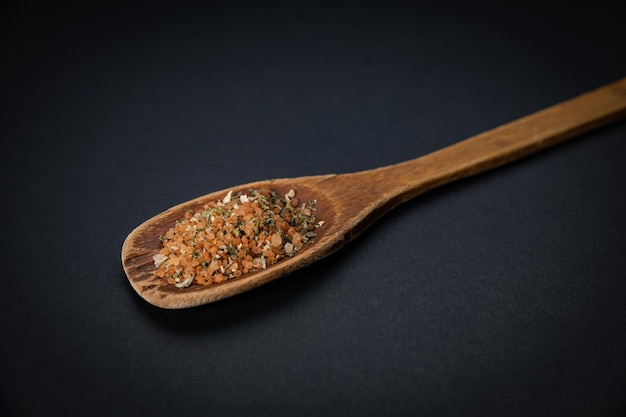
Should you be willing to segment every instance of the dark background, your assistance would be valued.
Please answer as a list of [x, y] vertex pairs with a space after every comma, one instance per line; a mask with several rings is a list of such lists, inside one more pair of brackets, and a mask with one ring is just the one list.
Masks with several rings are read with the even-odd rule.
[[125, 3], [13, 2], [1, 10], [1, 45], [2, 229], [2, 289], [0, 293], [0, 411], [12, 416], [74, 415], [110, 416], [415, 415], [456, 416], [624, 415], [626, 411], [626, 186], [626, 124], [617, 124], [500, 169], [435, 190], [394, 210], [343, 250], [303, 270], [248, 293], [202, 307], [172, 312], [151, 306], [134, 292], [121, 269], [120, 252], [123, 240], [136, 225], [176, 203], [237, 184], [269, 178], [348, 172], [379, 167], [419, 156], [626, 76], [626, 2], [616, 1], [493, 4], [464, 2], [394, 3], [267, 3], [217, 2]]

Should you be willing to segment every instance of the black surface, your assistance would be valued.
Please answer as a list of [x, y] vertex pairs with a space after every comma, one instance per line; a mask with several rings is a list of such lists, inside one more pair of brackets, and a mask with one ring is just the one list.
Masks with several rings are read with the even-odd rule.
[[626, 125], [621, 123], [495, 171], [436, 190], [396, 209], [342, 251], [312, 266], [256, 290], [214, 304], [187, 310], [169, 311], [150, 306], [133, 291], [121, 268], [120, 251], [124, 238], [136, 225], [170, 206], [205, 193], [254, 180], [370, 169], [416, 157], [626, 76], [625, 2], [596, 1], [585, 4], [519, 3], [515, 6], [439, 2], [426, 5], [381, 4], [288, 4], [180, 3], [124, 6], [15, 2], [2, 10], [2, 187], [3, 191], [0, 390], [3, 415], [144, 415], [148, 416], [233, 415], [429, 415], [456, 416], [623, 415], [626, 411], [626, 186]]

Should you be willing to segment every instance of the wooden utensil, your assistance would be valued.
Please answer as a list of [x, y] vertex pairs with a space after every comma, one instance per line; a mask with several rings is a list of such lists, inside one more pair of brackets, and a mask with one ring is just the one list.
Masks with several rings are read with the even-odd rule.
[[[340, 175], [333, 174], [261, 181], [233, 187], [202, 196], [175, 206], [157, 215], [140, 225], [129, 234], [122, 247], [122, 264], [130, 283], [140, 296], [155, 306], [172, 309], [191, 307], [213, 302], [252, 289], [312, 263], [340, 249], [380, 217], [399, 204], [441, 185], [491, 169], [547, 148], [622, 118], [626, 116], [626, 78], [618, 81], [416, 159], [376, 169]], [[317, 200], [316, 218], [325, 222], [313, 244], [308, 244], [293, 257], [283, 259], [264, 270], [249, 273], [222, 283], [205, 286], [195, 285], [185, 288], [178, 288], [155, 276], [153, 257], [160, 249], [160, 238], [187, 210], [199, 210], [208, 202], [222, 199], [231, 189], [235, 192], [268, 187], [283, 195], [293, 188], [301, 201]]]

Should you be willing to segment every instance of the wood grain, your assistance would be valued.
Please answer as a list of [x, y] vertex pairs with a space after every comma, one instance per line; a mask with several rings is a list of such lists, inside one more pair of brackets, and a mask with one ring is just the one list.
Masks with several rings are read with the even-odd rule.
[[[153, 305], [165, 308], [186, 308], [213, 302], [252, 289], [310, 264], [338, 250], [384, 214], [398, 205], [427, 191], [453, 181], [489, 170], [547, 148], [626, 117], [626, 78], [465, 140], [420, 158], [377, 169], [341, 175], [334, 174], [263, 181], [236, 186], [209, 194], [175, 206], [146, 221], [130, 233], [122, 246], [122, 263], [129, 281], [138, 294]], [[189, 210], [201, 208], [205, 203], [223, 198], [229, 190], [241, 191], [267, 186], [282, 194], [293, 188], [301, 201], [317, 199], [316, 218], [326, 221], [313, 242], [291, 258], [284, 259], [265, 270], [247, 274], [224, 283], [205, 286], [194, 285], [180, 289], [166, 283], [156, 276], [152, 256], [158, 252], [160, 245], [159, 237]]]

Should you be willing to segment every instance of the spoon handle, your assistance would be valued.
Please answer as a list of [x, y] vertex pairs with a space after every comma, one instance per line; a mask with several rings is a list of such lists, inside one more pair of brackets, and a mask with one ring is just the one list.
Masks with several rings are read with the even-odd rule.
[[[398, 203], [408, 200], [426, 191], [449, 182], [488, 170], [529, 155], [620, 119], [626, 117], [626, 77], [615, 82], [475, 136], [419, 158], [370, 171], [369, 184], [388, 196], [394, 195], [393, 200]], [[382, 181], [374, 181], [377, 177]]]

